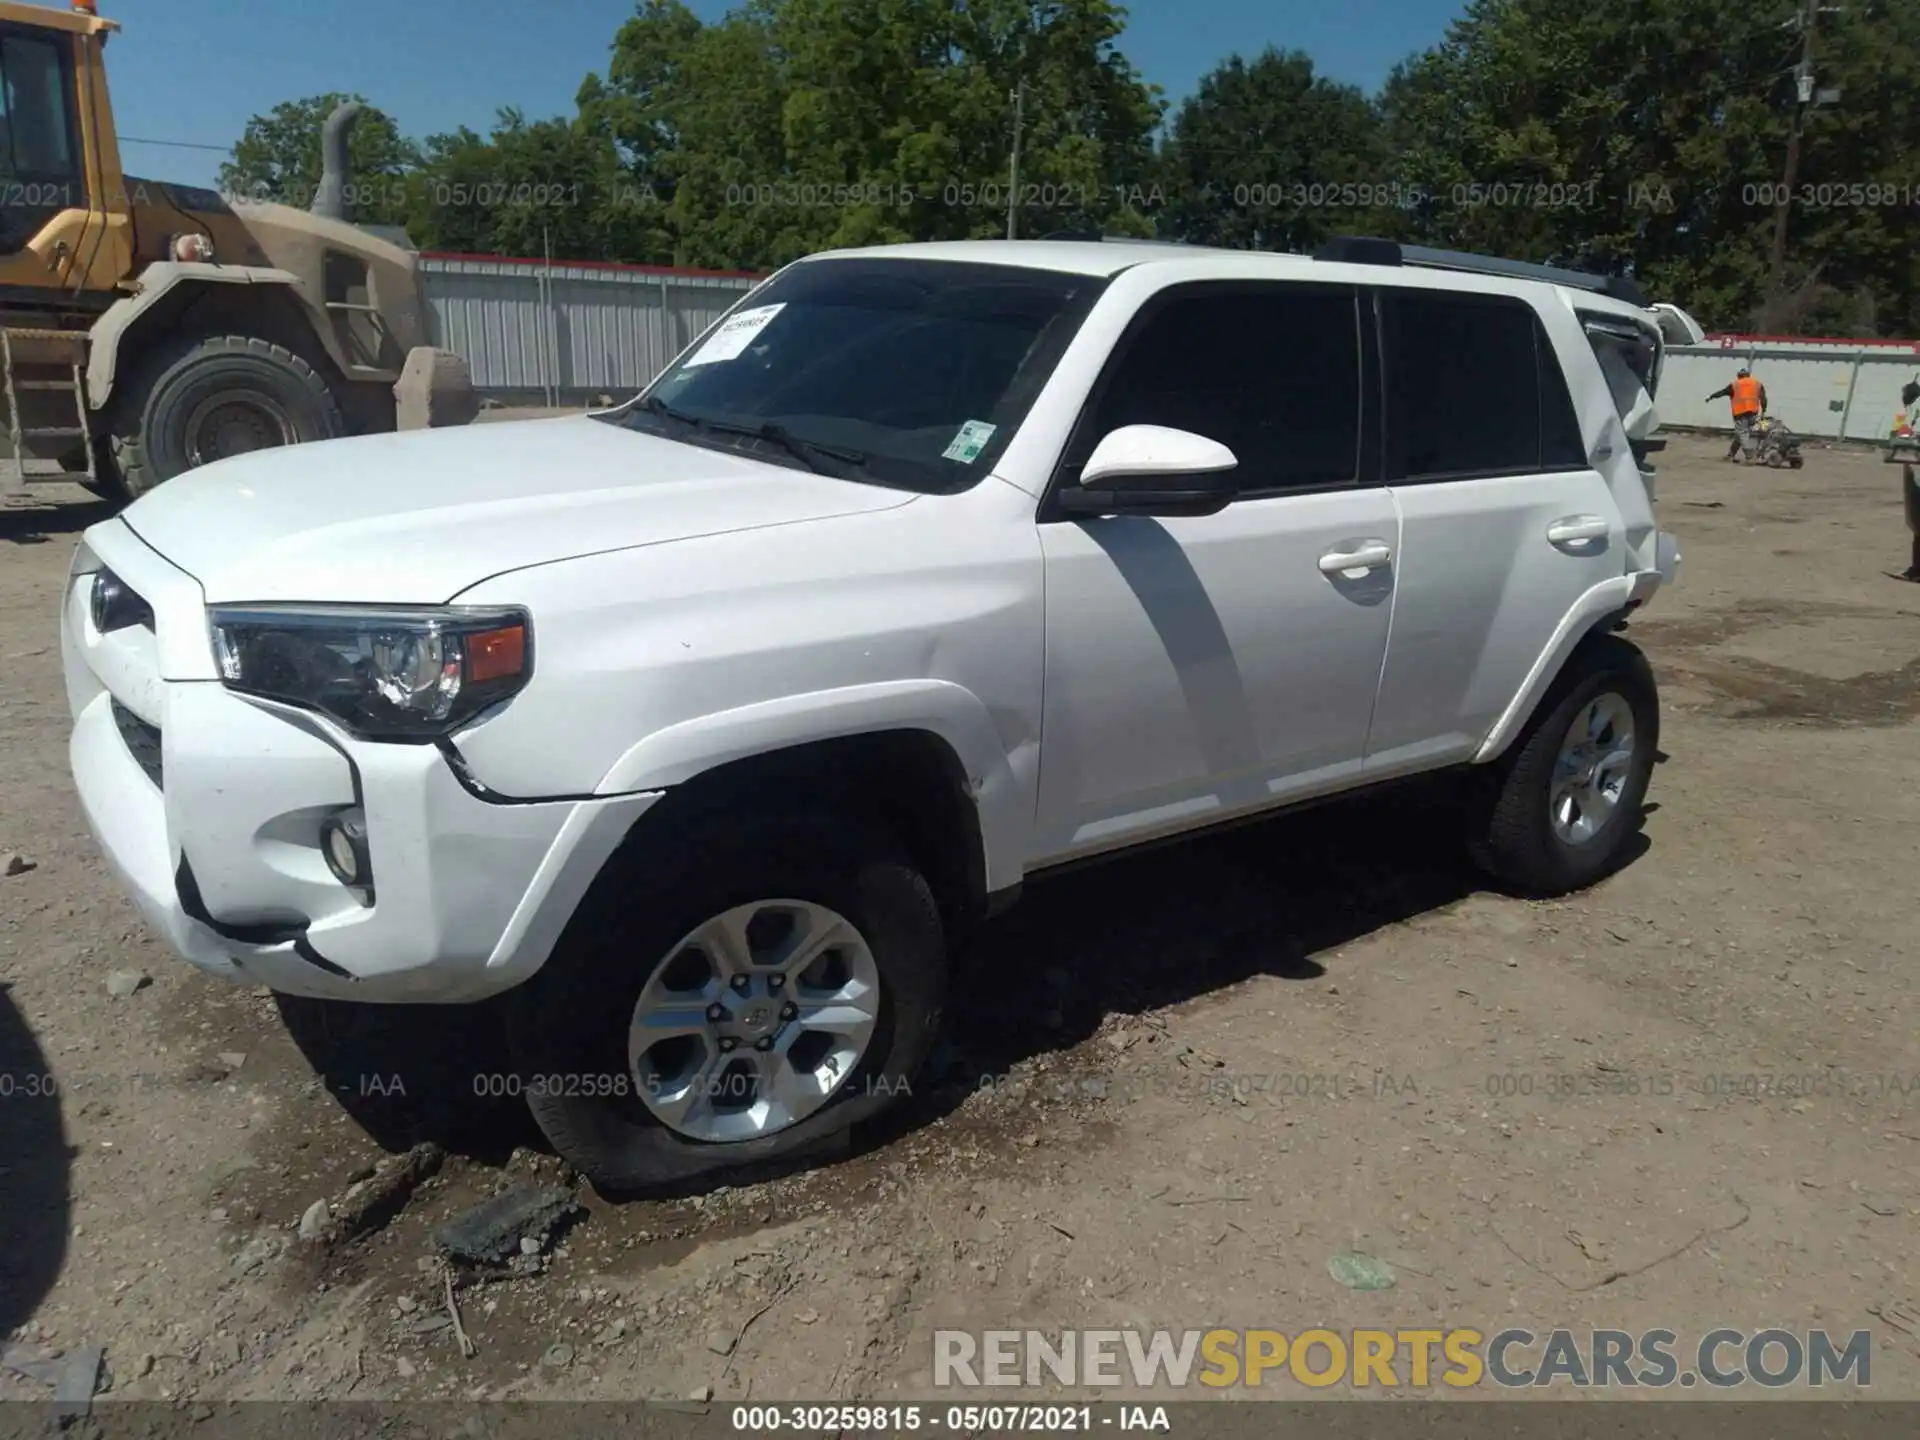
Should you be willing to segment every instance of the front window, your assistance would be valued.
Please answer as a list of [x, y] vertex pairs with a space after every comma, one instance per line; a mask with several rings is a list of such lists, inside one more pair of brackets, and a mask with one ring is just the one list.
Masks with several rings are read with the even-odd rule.
[[1077, 475], [1101, 437], [1126, 425], [1148, 424], [1190, 431], [1228, 446], [1238, 460], [1232, 481], [1237, 492], [1252, 495], [1355, 482], [1359, 467], [1362, 379], [1358, 295], [1350, 288], [1286, 284], [1231, 283], [1187, 285], [1167, 294], [1129, 336], [1103, 384], [1092, 422], [1076, 438], [1072, 467]]
[[1021, 421], [1104, 282], [1101, 278], [995, 265], [919, 260], [850, 257], [801, 262], [768, 282], [656, 382], [642, 398], [608, 418], [613, 422], [691, 443], [742, 451], [778, 464], [934, 494], [962, 490], [988, 471]]
[[8, 33], [0, 37], [0, 87], [4, 93], [4, 143], [0, 143], [0, 167], [10, 179], [57, 180], [76, 177], [77, 169], [68, 102], [64, 43], [48, 37]]

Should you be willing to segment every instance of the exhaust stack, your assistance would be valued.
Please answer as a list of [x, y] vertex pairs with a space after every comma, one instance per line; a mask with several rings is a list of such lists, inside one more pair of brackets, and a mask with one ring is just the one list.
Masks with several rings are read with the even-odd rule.
[[358, 102], [346, 102], [337, 107], [326, 119], [321, 136], [322, 174], [310, 211], [315, 215], [350, 223], [352, 219], [351, 208], [347, 201], [347, 188], [350, 178], [349, 142], [351, 130], [367, 107]]

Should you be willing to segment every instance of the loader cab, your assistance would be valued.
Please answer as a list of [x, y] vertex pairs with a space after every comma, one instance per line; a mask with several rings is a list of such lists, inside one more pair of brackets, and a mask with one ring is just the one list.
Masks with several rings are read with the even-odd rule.
[[62, 290], [78, 301], [93, 292], [105, 301], [125, 270], [126, 203], [112, 204], [120, 184], [119, 159], [105, 87], [103, 44], [116, 25], [78, 6], [67, 10], [0, 0], [0, 295], [39, 292], [44, 299], [58, 301]]
[[71, 38], [11, 25], [0, 25], [0, 255], [16, 255], [61, 211], [87, 203], [74, 92]]

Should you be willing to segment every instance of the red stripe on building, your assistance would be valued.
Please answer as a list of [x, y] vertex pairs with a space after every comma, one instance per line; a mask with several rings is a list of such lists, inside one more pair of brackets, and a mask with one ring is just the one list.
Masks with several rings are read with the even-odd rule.
[[593, 260], [556, 259], [550, 262], [540, 258], [474, 254], [458, 252], [424, 251], [419, 254], [424, 259], [538, 267], [545, 268], [575, 267], [662, 276], [741, 279], [757, 280], [764, 277], [763, 272], [736, 271], [649, 265]]
[[1864, 348], [1885, 348], [1902, 349], [1920, 353], [1920, 341], [1897, 339], [1869, 339], [1775, 335], [1725, 334], [1709, 333], [1705, 338], [1707, 342], [1717, 344], [1724, 348], [1734, 348], [1743, 344], [1806, 344], [1839, 346], [1857, 349]]

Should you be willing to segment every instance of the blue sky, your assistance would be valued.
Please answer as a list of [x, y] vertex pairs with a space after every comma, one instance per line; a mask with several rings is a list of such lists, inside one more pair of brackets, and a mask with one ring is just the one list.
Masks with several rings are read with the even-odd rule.
[[[515, 104], [533, 118], [568, 112], [584, 74], [604, 70], [611, 37], [634, 8], [633, 0], [100, 0], [100, 12], [124, 24], [106, 52], [125, 165], [132, 173], [210, 186], [223, 156], [251, 116], [284, 101], [332, 90], [360, 92], [416, 136], [468, 124], [484, 133], [497, 107]], [[1251, 56], [1268, 44], [1306, 49], [1323, 73], [1373, 89], [1400, 58], [1435, 41], [1461, 7], [1460, 0], [1135, 0], [1122, 47], [1144, 74], [1177, 102], [1215, 62], [1236, 50]], [[732, 6], [729, 0], [690, 0], [702, 18], [716, 18]], [[219, 150], [130, 143], [135, 139], [186, 142]]]

